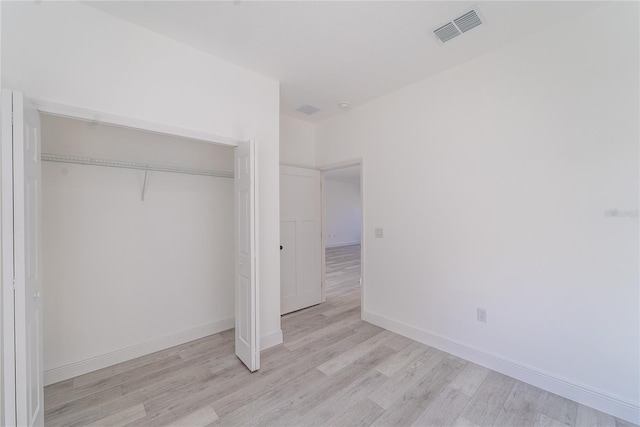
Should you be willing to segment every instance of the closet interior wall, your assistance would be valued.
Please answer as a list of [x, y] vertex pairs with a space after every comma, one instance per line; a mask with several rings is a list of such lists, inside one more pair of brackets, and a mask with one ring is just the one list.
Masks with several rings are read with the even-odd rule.
[[[148, 172], [144, 202], [141, 197], [145, 171], [64, 163], [42, 162], [42, 225], [44, 297], [44, 353], [45, 382], [52, 383], [76, 374], [232, 327], [234, 314], [234, 238], [233, 179], [228, 178], [159, 172]], [[233, 148], [142, 131], [47, 115], [42, 115], [42, 149], [44, 153], [159, 164], [233, 172]]]

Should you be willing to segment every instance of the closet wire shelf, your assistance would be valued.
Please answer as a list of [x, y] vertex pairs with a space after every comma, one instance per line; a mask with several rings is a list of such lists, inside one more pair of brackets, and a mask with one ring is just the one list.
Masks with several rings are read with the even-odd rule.
[[41, 158], [42, 161], [98, 166], [118, 168], [141, 170], [146, 172], [151, 171], [196, 175], [209, 176], [227, 178], [234, 178], [233, 172], [219, 171], [213, 170], [189, 168], [169, 165], [155, 164], [112, 160], [98, 159], [93, 158], [50, 154], [42, 153]]

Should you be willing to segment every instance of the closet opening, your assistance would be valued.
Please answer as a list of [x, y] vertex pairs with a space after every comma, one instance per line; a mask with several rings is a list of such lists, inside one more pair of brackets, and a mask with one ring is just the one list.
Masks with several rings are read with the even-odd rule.
[[41, 114], [42, 144], [42, 236], [44, 368], [44, 380], [47, 385], [146, 354], [232, 328], [234, 324], [234, 147], [215, 144], [169, 135], [46, 114]]
[[[252, 372], [260, 368], [257, 226], [257, 166], [255, 142], [233, 140], [199, 132], [40, 101], [37, 107], [20, 92], [2, 89], [2, 203], [0, 211], [2, 222], [2, 407], [4, 424], [42, 424], [46, 407], [65, 404], [58, 392], [90, 377], [99, 385], [114, 373], [122, 375], [142, 359], [164, 365], [163, 354], [174, 362], [184, 360], [170, 351], [176, 346], [234, 328], [234, 332], [213, 336], [227, 338], [225, 363], [243, 364]], [[44, 386], [56, 383], [49, 391], [49, 400], [44, 400]], [[207, 362], [217, 366], [217, 359]]]

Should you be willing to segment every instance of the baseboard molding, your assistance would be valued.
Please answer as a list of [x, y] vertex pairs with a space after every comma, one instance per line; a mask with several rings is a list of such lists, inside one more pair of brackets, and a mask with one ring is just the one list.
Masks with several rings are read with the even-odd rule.
[[235, 324], [234, 318], [227, 319], [175, 334], [95, 357], [45, 371], [44, 374], [44, 380], [45, 386], [110, 366], [188, 342], [227, 330], [233, 328]]
[[359, 241], [356, 241], [352, 242], [346, 242], [338, 243], [326, 244], [325, 247], [328, 248], [334, 248], [339, 247], [356, 245], [360, 245], [362, 243]]
[[362, 319], [368, 322], [435, 348], [509, 376], [556, 394], [630, 422], [640, 425], [640, 404], [611, 394], [543, 371], [534, 367], [507, 359], [499, 355], [489, 353], [483, 350], [440, 336], [407, 325], [370, 312], [363, 312]]
[[260, 339], [260, 350], [264, 350], [279, 344], [283, 343], [283, 334], [280, 328], [278, 331], [268, 335], [262, 336]]

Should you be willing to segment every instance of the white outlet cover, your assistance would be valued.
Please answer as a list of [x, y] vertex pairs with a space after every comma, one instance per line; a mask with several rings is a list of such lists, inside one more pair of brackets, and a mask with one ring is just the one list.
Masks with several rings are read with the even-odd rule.
[[379, 238], [382, 239], [383, 237], [383, 229], [381, 228], [375, 228], [375, 238]]

